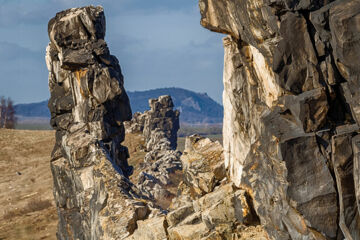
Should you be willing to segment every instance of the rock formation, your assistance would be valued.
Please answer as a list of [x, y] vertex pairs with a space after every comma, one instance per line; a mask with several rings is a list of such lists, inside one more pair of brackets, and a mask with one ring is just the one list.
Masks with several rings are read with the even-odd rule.
[[182, 164], [180, 160], [181, 152], [175, 150], [177, 145], [177, 132], [179, 129], [179, 112], [173, 109], [172, 97], [165, 95], [166, 96], [161, 96], [157, 99], [150, 99], [149, 102], [150, 110], [143, 113], [135, 113], [133, 119], [125, 123], [126, 132], [131, 133], [139, 133], [144, 135], [147, 154], [145, 155], [144, 162], [141, 166], [141, 171], [136, 182], [135, 182], [140, 190], [149, 198], [158, 202], [164, 202], [165, 199], [170, 200], [175, 196], [166, 189], [175, 184], [171, 178], [176, 171], [181, 171], [182, 167]]
[[49, 72], [49, 86], [51, 97], [48, 104], [51, 114], [51, 124], [56, 131], [56, 144], [52, 153], [51, 166], [54, 182], [54, 194], [59, 216], [57, 239], [121, 239], [133, 233], [136, 228], [136, 221], [147, 218], [150, 212], [150, 208], [140, 193], [127, 178], [132, 172], [127, 163], [128, 152], [126, 148], [121, 146], [125, 133], [123, 122], [131, 119], [131, 110], [128, 98], [123, 86], [123, 78], [117, 58], [111, 55], [104, 40], [105, 32], [105, 19], [102, 7], [90, 7], [71, 9], [58, 13], [49, 23], [48, 29], [50, 41], [46, 54], [46, 61]]
[[145, 137], [146, 143], [151, 145], [147, 147], [148, 151], [152, 150], [157, 141], [151, 140], [152, 136], [152, 131], [158, 128], [163, 132], [170, 143], [170, 147], [175, 150], [177, 146], [177, 133], [180, 127], [179, 123], [179, 119], [180, 113], [178, 110], [173, 110], [174, 105], [171, 97], [167, 95], [163, 95], [156, 99], [149, 99], [150, 110], [143, 113], [135, 113], [133, 119], [130, 121], [125, 123], [126, 131], [132, 133], [137, 132], [141, 132]]
[[252, 1], [216, 0], [200, 0], [201, 24], [210, 30], [228, 35], [224, 40], [225, 55], [224, 72], [224, 127], [223, 131], [225, 162], [232, 180], [236, 186], [247, 190], [252, 199], [257, 214], [271, 239], [360, 239], [359, 177], [360, 173], [358, 155], [360, 114], [359, 75], [359, 57], [360, 0], [321, 1], [317, 0], [256, 0]]
[[250, 199], [246, 191], [238, 188], [231, 182], [226, 177], [223, 158], [223, 150], [219, 142], [214, 142], [209, 139], [194, 135], [186, 138], [186, 148], [181, 158], [184, 167], [183, 170], [184, 178], [178, 189], [178, 196], [174, 198], [167, 214], [142, 221], [138, 221], [138, 226], [133, 235], [128, 238], [134, 240], [140, 239], [144, 240], [163, 239], [177, 240], [180, 239], [186, 240], [199, 239], [205, 240], [218, 239], [237, 239], [241, 240], [250, 239], [264, 240], [268, 237], [260, 225], [259, 220], [254, 212]]
[[[137, 188], [127, 179], [133, 170], [127, 163], [128, 151], [121, 145], [125, 131], [123, 122], [131, 119], [131, 109], [123, 84], [123, 78], [116, 58], [111, 56], [104, 40], [105, 20], [102, 7], [89, 7], [67, 10], [57, 14], [49, 23], [49, 44], [46, 57], [49, 73], [51, 124], [56, 130], [56, 144], [52, 156], [51, 167], [54, 178], [54, 193], [59, 215], [58, 239], [270, 239], [360, 239], [360, 96], [359, 59], [360, 0], [260, 0], [246, 1], [224, 0], [199, 0], [202, 25], [213, 31], [228, 34], [224, 41], [225, 54], [224, 75], [224, 152], [218, 143], [196, 136], [187, 139], [186, 149], [179, 162], [179, 153], [175, 150], [179, 113], [173, 110], [172, 99], [166, 96], [150, 101], [151, 110], [144, 114], [137, 114], [134, 121], [128, 124], [127, 131], [141, 131], [145, 136], [148, 154], [145, 158], [145, 166]], [[182, 165], [184, 178], [178, 189], [178, 194], [167, 212], [154, 207], [153, 200], [164, 196], [163, 187], [171, 182], [171, 176], [166, 174]], [[251, 238], [245, 234], [251, 228], [260, 234]]]
[[186, 138], [184, 154], [182, 155], [181, 160], [183, 164], [184, 172], [184, 180], [187, 184], [192, 190], [192, 192], [198, 196], [202, 196], [213, 191], [214, 189], [219, 183], [222, 180], [226, 177], [226, 170], [224, 165], [223, 148], [219, 142], [214, 142], [207, 138], [200, 137], [199, 135], [193, 135]]

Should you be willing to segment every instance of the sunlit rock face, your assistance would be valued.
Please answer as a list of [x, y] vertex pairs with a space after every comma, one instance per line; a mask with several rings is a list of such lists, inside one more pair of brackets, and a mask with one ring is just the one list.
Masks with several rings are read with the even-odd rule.
[[247, 189], [252, 198], [256, 212], [271, 239], [360, 239], [359, 177], [360, 173], [358, 155], [360, 104], [359, 54], [360, 46], [360, 0], [327, 1], [323, 0], [255, 0], [251, 1], [219, 0], [200, 0], [201, 23], [204, 27], [216, 32], [228, 34], [224, 39], [224, 91], [223, 95], [224, 115], [224, 127], [223, 131], [225, 164], [235, 185]]
[[149, 207], [144, 201], [134, 200], [141, 198], [140, 194], [127, 178], [133, 170], [127, 164], [128, 153], [126, 148], [120, 145], [125, 135], [123, 121], [131, 120], [131, 110], [129, 101], [123, 85], [123, 78], [118, 61], [115, 57], [111, 55], [104, 39], [105, 33], [105, 19], [102, 7], [90, 7], [71, 9], [58, 13], [49, 23], [48, 29], [50, 41], [46, 54], [46, 61], [49, 72], [49, 87], [51, 95], [49, 102], [49, 108], [51, 112], [51, 124], [56, 131], [56, 143], [52, 155], [51, 166], [54, 182], [54, 194], [59, 216], [59, 222], [57, 235], [58, 239], [122, 239], [133, 233], [136, 228], [136, 221], [144, 219], [149, 215]]

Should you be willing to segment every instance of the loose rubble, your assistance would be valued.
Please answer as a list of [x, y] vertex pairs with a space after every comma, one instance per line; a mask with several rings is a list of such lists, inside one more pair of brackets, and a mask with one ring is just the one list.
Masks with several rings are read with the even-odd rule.
[[[138, 228], [129, 239], [142, 239], [146, 240], [155, 239], [168, 239], [173, 240], [182, 239], [186, 240], [195, 239], [246, 239], [249, 235], [248, 231], [252, 232], [252, 239], [263, 240], [268, 239], [266, 234], [263, 228], [261, 228], [259, 220], [253, 208], [251, 199], [246, 190], [237, 188], [233, 183], [229, 182], [227, 178], [223, 160], [223, 150], [219, 142], [214, 142], [209, 139], [201, 137], [197, 135], [194, 135], [186, 138], [186, 148], [181, 158], [183, 167], [184, 178], [178, 189], [178, 196], [174, 198], [167, 214], [144, 221], [138, 221]], [[213, 180], [208, 182], [209, 178]], [[164, 232], [167, 233], [165, 237]], [[153, 238], [157, 236], [160, 238]]]

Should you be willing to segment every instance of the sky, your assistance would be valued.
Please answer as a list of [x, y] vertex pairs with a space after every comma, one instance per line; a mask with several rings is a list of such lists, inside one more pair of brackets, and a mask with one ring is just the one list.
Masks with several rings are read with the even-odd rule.
[[222, 35], [211, 32], [200, 26], [200, 17], [197, 0], [103, 0], [99, 1], [83, 0], [0, 0], [0, 96], [10, 97], [17, 103], [27, 103], [43, 101], [49, 98], [48, 81], [48, 73], [44, 59], [46, 47], [49, 41], [47, 31], [47, 23], [57, 12], [69, 8], [90, 5], [100, 5], [104, 7], [106, 22], [106, 40], [112, 55], [116, 56], [119, 60], [125, 80], [125, 88], [129, 91], [138, 91], [166, 87], [179, 87], [199, 92], [206, 93], [220, 104], [223, 88], [222, 82], [223, 58]]

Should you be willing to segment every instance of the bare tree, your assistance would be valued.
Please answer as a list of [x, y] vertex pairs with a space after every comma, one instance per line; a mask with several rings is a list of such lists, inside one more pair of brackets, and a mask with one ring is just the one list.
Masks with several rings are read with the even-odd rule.
[[15, 111], [13, 101], [9, 98], [8, 97], [7, 104], [7, 117], [5, 122], [5, 128], [12, 129], [16, 128], [15, 127], [16, 122]]
[[7, 128], [11, 129], [15, 128], [16, 121], [15, 112], [13, 101], [9, 98], [7, 100], [3, 97], [1, 97], [0, 100], [0, 128]]
[[0, 99], [0, 128], [4, 128], [4, 119], [6, 112], [6, 101], [4, 97], [2, 96]]

